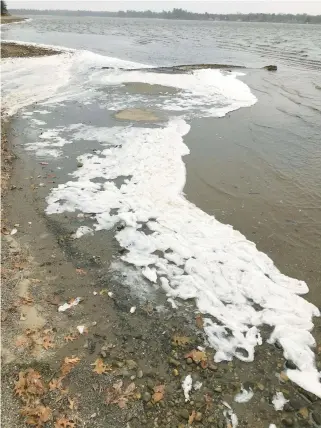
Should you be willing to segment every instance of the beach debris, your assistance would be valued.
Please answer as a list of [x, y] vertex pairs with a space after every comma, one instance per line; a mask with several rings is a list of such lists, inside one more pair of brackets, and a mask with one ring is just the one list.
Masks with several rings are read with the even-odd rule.
[[77, 298], [71, 299], [69, 303], [64, 303], [64, 304], [59, 306], [58, 308], [58, 312], [63, 312], [72, 307], [78, 305], [81, 301], [82, 299], [79, 297], [75, 297]]
[[94, 296], [98, 295], [98, 292], [94, 291], [93, 294]]
[[277, 393], [273, 396], [272, 403], [273, 404], [276, 411], [280, 411], [283, 410], [284, 406], [290, 400], [287, 400], [284, 396], [282, 392], [275, 392]]
[[188, 424], [191, 425], [192, 425], [195, 419], [196, 413], [196, 412], [194, 409], [188, 419]]
[[234, 400], [235, 402], [242, 403], [249, 402], [247, 401], [251, 400], [254, 394], [251, 388], [249, 388], [249, 390], [244, 389], [242, 384], [241, 389], [241, 391], [237, 394], [235, 395]]
[[185, 402], [186, 402], [190, 401], [190, 397], [189, 393], [191, 392], [192, 388], [192, 379], [191, 375], [187, 375], [183, 382], [182, 383], [183, 393], [184, 391]]
[[104, 361], [100, 358], [99, 358], [92, 364], [90, 365], [94, 366], [94, 367], [93, 371], [100, 375], [112, 370], [112, 367], [109, 365], [104, 364]]
[[10, 233], [10, 235], [15, 235], [17, 232], [18, 231], [17, 228], [13, 228]]
[[43, 161], [39, 163], [40, 165], [45, 166], [50, 165], [48, 164], [50, 163], [46, 162]]
[[107, 295], [111, 298], [115, 297], [114, 296], [114, 293], [112, 292], [108, 292]]
[[123, 389], [123, 384], [122, 380], [119, 380], [109, 388], [107, 390], [106, 403], [107, 405], [112, 404], [117, 404], [121, 409], [126, 408], [127, 402], [131, 399], [140, 398], [140, 394], [136, 392], [136, 387], [135, 383], [130, 383], [127, 387]]
[[80, 268], [76, 268], [76, 273], [80, 275], [87, 275], [87, 273], [84, 269]]
[[223, 401], [222, 404], [229, 410], [224, 410], [223, 415], [225, 416], [227, 425], [228, 428], [237, 428], [238, 424], [238, 420], [237, 416], [234, 412], [230, 405], [227, 402]]
[[51, 420], [52, 414], [52, 412], [50, 408], [46, 406], [40, 405], [38, 405], [34, 407], [32, 406], [25, 406], [20, 410], [20, 414], [25, 417], [26, 417], [25, 423], [28, 425], [34, 425], [32, 426], [42, 427], [47, 421]]
[[86, 325], [80, 325], [76, 327], [78, 328], [77, 329], [78, 331], [81, 335], [85, 333], [88, 333], [88, 329], [84, 326]]
[[130, 313], [133, 314], [134, 314], [136, 310], [136, 306], [134, 306], [130, 308]]
[[158, 385], [153, 388], [153, 392], [154, 391], [152, 398], [153, 398], [153, 402], [156, 403], [160, 401], [164, 398], [165, 386], [166, 385]]

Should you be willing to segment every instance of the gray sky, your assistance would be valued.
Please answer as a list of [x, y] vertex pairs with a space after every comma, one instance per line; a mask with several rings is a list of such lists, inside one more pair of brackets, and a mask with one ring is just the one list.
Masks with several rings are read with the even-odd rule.
[[181, 8], [196, 12], [229, 13], [234, 13], [238, 12], [245, 13], [255, 12], [270, 13], [298, 13], [321, 14], [321, 0], [300, 1], [286, 0], [281, 1], [277, 0], [254, 0], [256, 1], [243, 0], [197, 1], [161, 1], [157, 0], [141, 1], [134, 0], [120, 1], [98, 1], [56, 0], [57, 1], [47, 0], [37, 1], [31, 0], [7, 0], [8, 8], [52, 9], [87, 10], [103, 10], [114, 11], [131, 9], [138, 10], [145, 10], [149, 9], [155, 11], [170, 10], [175, 7]]

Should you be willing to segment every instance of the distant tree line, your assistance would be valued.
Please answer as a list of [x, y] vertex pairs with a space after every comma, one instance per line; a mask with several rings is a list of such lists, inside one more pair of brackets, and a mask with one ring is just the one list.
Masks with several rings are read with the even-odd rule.
[[85, 11], [47, 10], [12, 9], [11, 12], [17, 15], [39, 15], [90, 16], [136, 18], [155, 18], [162, 19], [185, 20], [229, 21], [250, 22], [296, 23], [309, 24], [321, 24], [321, 15], [295, 14], [270, 14], [260, 13], [240, 14], [242, 13], [228, 14], [196, 13], [187, 11], [182, 9], [175, 8], [171, 11], [154, 12], [150, 10], [144, 11], [137, 11], [131, 10], [114, 12], [102, 11]]

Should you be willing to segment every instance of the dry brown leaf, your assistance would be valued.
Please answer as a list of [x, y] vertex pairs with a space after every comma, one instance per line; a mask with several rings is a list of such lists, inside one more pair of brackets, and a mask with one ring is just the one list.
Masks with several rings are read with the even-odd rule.
[[73, 334], [68, 334], [70, 335], [66, 335], [64, 338], [65, 341], [67, 342], [71, 342], [75, 340], [79, 337], [79, 335]]
[[63, 377], [70, 373], [71, 370], [80, 362], [80, 358], [73, 356], [71, 357], [65, 357], [65, 358], [60, 370]]
[[201, 368], [206, 368], [207, 366], [207, 356], [205, 352], [194, 349], [187, 354], [185, 356], [186, 360], [188, 358], [190, 358], [197, 364], [201, 363], [199, 364], [203, 367]]
[[152, 397], [155, 404], [156, 403], [160, 401], [164, 398], [165, 386], [166, 385], [159, 385], [154, 387], [154, 393]]
[[201, 314], [198, 314], [195, 319], [196, 323], [196, 325], [199, 329], [203, 329], [204, 323], [204, 322], [203, 318]]
[[76, 426], [75, 422], [72, 420], [65, 417], [61, 417], [55, 421], [55, 428], [75, 428]]
[[42, 344], [43, 348], [47, 350], [50, 348], [54, 348], [53, 338], [48, 335], [47, 335], [43, 337]]
[[174, 335], [173, 338], [173, 342], [178, 346], [184, 346], [191, 342], [191, 339], [189, 337], [183, 336]]
[[196, 413], [196, 412], [194, 409], [189, 417], [188, 422], [189, 425], [192, 425], [195, 419]]
[[80, 268], [77, 268], [76, 271], [77, 274], [82, 275], [86, 275], [87, 273], [84, 269]]
[[28, 338], [21, 336], [16, 340], [15, 345], [20, 348], [24, 348], [30, 345], [30, 342]]
[[49, 383], [49, 390], [54, 390], [63, 388], [62, 387], [62, 385], [61, 378], [57, 379], [53, 378], [55, 379], [52, 379]]
[[67, 397], [69, 404], [69, 409], [74, 410], [78, 409], [77, 408], [77, 404], [75, 399], [71, 399], [70, 397]]
[[15, 263], [14, 266], [15, 269], [23, 270], [24, 269], [28, 266], [28, 263], [26, 262], [22, 262], [20, 263]]
[[100, 358], [98, 358], [95, 362], [95, 363], [90, 365], [94, 366], [96, 367], [92, 370], [98, 374], [102, 374], [112, 370], [112, 367], [109, 365], [105, 365], [102, 359]]
[[204, 397], [204, 398], [206, 405], [206, 409], [208, 410], [212, 407], [213, 403], [213, 399], [209, 394], [205, 394]]

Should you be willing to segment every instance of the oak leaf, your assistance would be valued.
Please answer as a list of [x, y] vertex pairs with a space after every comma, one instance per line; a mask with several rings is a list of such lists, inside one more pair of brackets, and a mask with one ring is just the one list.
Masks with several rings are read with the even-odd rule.
[[72, 420], [65, 417], [60, 417], [60, 418], [56, 420], [55, 424], [55, 428], [75, 428], [76, 426], [75, 422]]
[[204, 323], [204, 322], [203, 318], [201, 314], [198, 314], [195, 319], [196, 325], [199, 329], [203, 329]]
[[47, 335], [43, 337], [42, 344], [43, 348], [47, 350], [50, 348], [54, 348], [54, 344], [52, 339], [53, 338], [48, 335]]
[[189, 337], [183, 336], [174, 335], [173, 338], [173, 342], [178, 346], [184, 346], [191, 342], [191, 339]]
[[195, 419], [196, 413], [196, 412], [194, 409], [189, 417], [188, 422], [189, 425], [192, 425]]
[[112, 370], [112, 367], [109, 365], [105, 365], [102, 359], [100, 358], [99, 358], [91, 365], [96, 367], [92, 370], [98, 374], [102, 374]]
[[60, 370], [63, 377], [70, 373], [71, 370], [80, 362], [80, 358], [72, 356], [73, 357], [65, 357], [65, 358]]
[[207, 356], [205, 352], [194, 349], [187, 354], [185, 356], [186, 360], [188, 358], [190, 358], [197, 364], [201, 363], [199, 364], [203, 367], [201, 368], [206, 368], [207, 366]]

